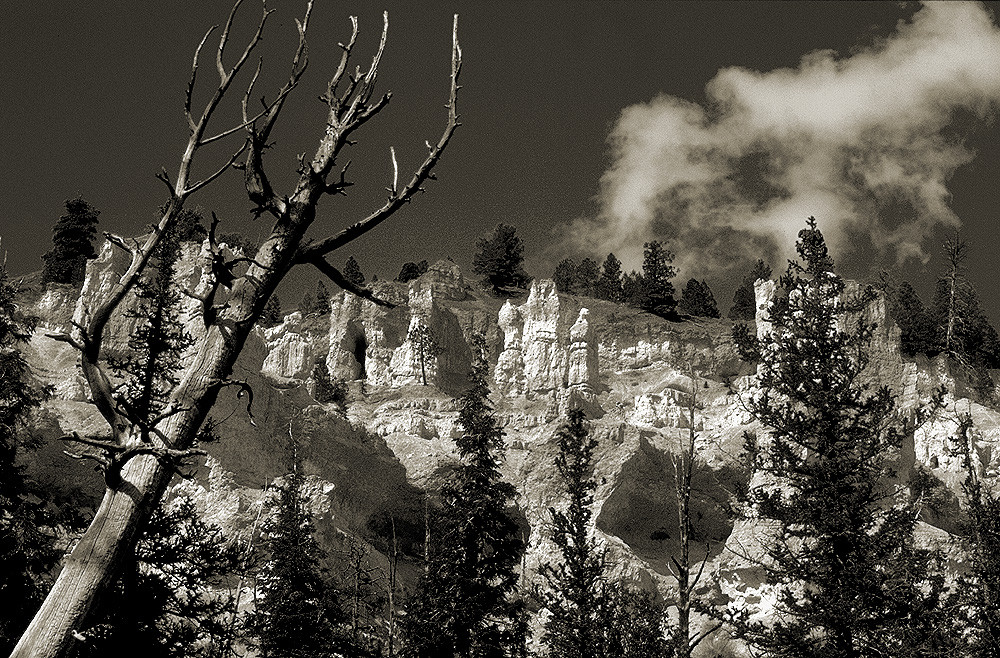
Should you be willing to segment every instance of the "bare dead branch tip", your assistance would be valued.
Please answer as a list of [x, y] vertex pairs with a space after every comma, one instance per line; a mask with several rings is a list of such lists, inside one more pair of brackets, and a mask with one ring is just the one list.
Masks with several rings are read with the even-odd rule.
[[370, 301], [378, 305], [388, 308], [395, 308], [396, 304], [380, 298], [374, 294], [371, 290], [357, 285], [350, 281], [336, 268], [332, 265], [323, 257], [319, 256], [315, 261], [309, 261], [335, 284], [345, 290], [357, 296]]

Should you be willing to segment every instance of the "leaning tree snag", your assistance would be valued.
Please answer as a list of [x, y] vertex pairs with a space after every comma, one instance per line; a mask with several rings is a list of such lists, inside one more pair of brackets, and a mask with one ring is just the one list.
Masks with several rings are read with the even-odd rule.
[[[264, 155], [288, 95], [298, 86], [308, 64], [306, 34], [313, 3], [308, 1], [303, 18], [297, 21], [299, 39], [288, 79], [273, 99], [254, 114], [248, 107], [262, 66], [252, 73], [242, 100], [242, 122], [213, 133], [207, 130], [219, 105], [260, 42], [271, 10], [264, 7], [256, 30], [233, 64], [225, 64], [230, 31], [242, 0], [237, 0], [222, 30], [214, 57], [219, 81], [200, 114], [191, 108], [202, 52], [216, 28], [208, 30], [196, 48], [183, 106], [190, 134], [173, 181], [164, 169], [157, 176], [169, 189], [169, 200], [151, 234], [140, 244], [109, 235], [108, 239], [131, 256], [130, 265], [107, 296], [86, 312], [70, 334], [55, 336], [77, 348], [96, 408], [109, 425], [105, 436], [68, 437], [87, 447], [104, 468], [108, 488], [90, 526], [69, 557], [46, 600], [14, 650], [12, 658], [38, 658], [64, 655], [76, 640], [97, 595], [116, 577], [116, 570], [164, 492], [179, 463], [198, 452], [194, 440], [222, 388], [246, 385], [231, 378], [233, 365], [273, 291], [295, 264], [311, 264], [341, 287], [382, 304], [368, 291], [351, 283], [325, 259], [328, 254], [369, 232], [395, 213], [422, 189], [459, 124], [456, 104], [461, 57], [455, 16], [446, 127], [407, 182], [401, 185], [394, 149], [391, 153], [393, 171], [386, 201], [371, 213], [333, 235], [313, 241], [304, 238], [322, 197], [346, 193], [348, 164], [340, 165], [337, 159], [355, 131], [384, 109], [391, 94], [376, 95], [377, 70], [387, 42], [388, 14], [373, 58], [366, 67], [350, 65], [358, 33], [357, 19], [352, 17], [352, 35], [342, 49], [340, 61], [321, 98], [327, 107], [326, 128], [311, 159], [301, 156], [296, 184], [285, 194], [276, 193], [264, 169]], [[139, 418], [122, 402], [100, 357], [107, 324], [145, 274], [165, 233], [176, 222], [188, 197], [233, 167], [243, 169], [245, 186], [256, 215], [271, 215], [274, 226], [255, 254], [237, 269], [216, 251], [213, 238], [213, 275], [188, 294], [201, 300], [205, 327], [185, 354], [184, 364], [161, 412], [150, 418]], [[200, 148], [216, 141], [242, 137], [230, 155], [200, 181], [192, 178], [192, 165]]]

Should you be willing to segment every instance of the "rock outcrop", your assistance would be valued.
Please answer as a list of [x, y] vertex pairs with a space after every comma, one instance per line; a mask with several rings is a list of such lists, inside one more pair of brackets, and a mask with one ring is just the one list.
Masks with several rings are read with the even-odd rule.
[[[401, 546], [422, 542], [424, 496], [441, 484], [455, 458], [453, 439], [461, 433], [456, 397], [465, 388], [476, 334], [485, 338], [493, 363], [495, 405], [504, 425], [508, 452], [503, 475], [518, 488], [528, 540], [527, 568], [532, 571], [551, 557], [553, 548], [546, 531], [550, 507], [560, 505], [564, 497], [555, 468], [555, 433], [568, 404], [583, 406], [598, 441], [594, 531], [613, 558], [618, 576], [650, 588], [667, 586], [669, 560], [676, 548], [674, 483], [668, 456], [693, 429], [699, 438], [699, 514], [713, 547], [709, 563], [723, 581], [750, 577], [723, 549], [727, 541], [749, 543], [759, 529], [731, 524], [724, 512], [729, 497], [749, 480], [740, 457], [749, 418], [740, 398], [752, 393], [754, 369], [739, 360], [725, 319], [674, 323], [606, 301], [560, 295], [551, 281], [534, 281], [526, 297], [501, 302], [468, 286], [454, 262], [440, 261], [410, 284], [377, 283], [376, 293], [397, 305], [389, 309], [343, 291], [332, 296], [329, 319], [289, 314], [279, 326], [253, 333], [233, 373], [254, 387], [253, 419], [247, 415], [246, 400], [225, 391], [213, 411], [221, 439], [206, 446], [212, 457], [188, 486], [212, 518], [239, 533], [260, 507], [263, 489], [287, 472], [290, 440], [301, 446], [323, 544], [334, 549], [348, 537], [363, 538], [373, 553], [384, 545], [390, 523], [401, 533]], [[56, 437], [74, 429], [101, 430], [71, 348], [43, 334], [69, 328], [69, 317], [84, 318], [125, 267], [124, 256], [107, 245], [89, 268], [79, 303], [65, 290], [51, 289], [39, 303], [45, 325], [32, 340], [29, 353], [37, 378], [57, 389], [40, 422], [49, 447], [35, 469], [59, 485], [70, 481], [97, 496], [101, 488], [89, 468], [62, 458]], [[1000, 463], [1000, 415], [991, 407], [971, 402], [961, 385], [947, 378], [940, 363], [906, 361], [898, 351], [898, 329], [886, 320], [884, 304], [878, 301], [869, 310], [877, 325], [870, 376], [894, 389], [904, 408], [912, 410], [940, 383], [949, 385], [949, 408], [971, 409], [976, 422], [978, 454], [983, 472], [994, 475]], [[956, 489], [960, 471], [947, 446], [954, 420], [942, 417], [920, 427], [908, 449], [910, 464], [919, 463]], [[312, 370], [322, 356], [332, 377], [349, 384], [346, 414], [332, 404], [319, 404], [310, 396]], [[195, 293], [206, 282], [208, 252], [202, 245], [186, 245], [176, 283]], [[420, 357], [408, 334], [418, 325], [429, 327], [443, 351], [423, 362], [428, 384], [423, 386]], [[119, 313], [109, 328], [108, 355], [123, 352], [135, 321]], [[202, 323], [196, 301], [182, 298], [182, 319], [196, 337]], [[760, 282], [755, 292], [761, 310], [776, 291], [773, 282]], [[686, 403], [695, 392], [698, 406], [693, 428]], [[763, 309], [756, 319], [761, 337], [769, 330]]]

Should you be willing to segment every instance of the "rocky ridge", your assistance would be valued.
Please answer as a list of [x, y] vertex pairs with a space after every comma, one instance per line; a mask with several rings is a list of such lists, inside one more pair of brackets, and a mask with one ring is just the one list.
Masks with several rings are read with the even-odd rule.
[[[553, 436], [568, 404], [584, 405], [597, 440], [596, 534], [608, 548], [618, 577], [663, 592], [671, 580], [667, 564], [676, 547], [676, 512], [669, 455], [691, 429], [684, 407], [693, 391], [699, 400], [695, 421], [702, 463], [696, 475], [698, 539], [705, 542], [712, 571], [745, 595], [754, 577], [733, 556], [754, 543], [758, 527], [733, 523], [725, 511], [734, 491], [748, 483], [741, 456], [743, 431], [753, 427], [739, 400], [753, 389], [753, 369], [738, 360], [725, 320], [694, 320], [677, 324], [606, 301], [560, 295], [550, 280], [533, 281], [526, 298], [498, 301], [467, 285], [456, 264], [442, 260], [410, 284], [377, 283], [377, 294], [398, 304], [390, 310], [344, 292], [332, 295], [330, 316], [307, 317], [291, 312], [278, 327], [257, 330], [248, 342], [234, 373], [254, 388], [253, 416], [234, 394], [223, 394], [211, 415], [219, 422], [220, 440], [205, 446], [211, 455], [194, 480], [177, 486], [197, 495], [201, 509], [234, 536], [250, 531], [266, 488], [287, 471], [292, 439], [301, 447], [322, 543], [335, 551], [350, 537], [366, 543], [373, 558], [384, 564], [389, 524], [394, 524], [413, 560], [405, 576], [413, 577], [423, 531], [423, 506], [455, 460], [453, 440], [461, 430], [455, 398], [464, 388], [475, 334], [483, 335], [492, 354], [495, 403], [504, 425], [508, 452], [503, 474], [520, 492], [518, 505], [529, 550], [524, 565], [532, 572], [553, 552], [546, 535], [548, 509], [561, 503]], [[49, 439], [33, 467], [40, 478], [75, 485], [80, 495], [94, 498], [102, 493], [99, 481], [87, 467], [63, 457], [57, 437], [72, 430], [101, 428], [71, 348], [46, 336], [80, 320], [127, 263], [108, 244], [91, 264], [78, 302], [71, 291], [51, 287], [36, 306], [43, 323], [31, 342], [29, 358], [39, 379], [57, 391], [41, 414], [42, 433]], [[948, 407], [971, 411], [976, 422], [983, 471], [995, 472], [1000, 438], [1000, 413], [976, 402], [960, 383], [948, 378], [942, 362], [904, 360], [898, 350], [898, 329], [885, 319], [884, 302], [869, 309], [880, 326], [873, 345], [872, 378], [893, 388], [903, 408], [912, 412], [941, 382], [949, 387]], [[921, 427], [900, 458], [906, 468], [919, 463], [955, 490], [961, 476], [946, 442], [955, 429], [955, 415], [944, 414]], [[333, 377], [349, 383], [347, 411], [313, 400], [311, 372], [321, 356]], [[187, 244], [177, 283], [193, 291], [205, 283], [210, 254], [203, 245]], [[444, 351], [424, 364], [429, 385], [421, 385], [419, 354], [406, 335], [417, 322], [430, 327]], [[108, 354], [125, 349], [131, 320], [119, 315], [109, 328]], [[182, 319], [194, 335], [202, 325], [195, 300], [184, 297]], [[756, 289], [759, 307], [774, 293], [774, 282], [761, 282]], [[949, 519], [927, 519], [947, 531]], [[761, 336], [768, 329], [762, 315], [757, 323]]]

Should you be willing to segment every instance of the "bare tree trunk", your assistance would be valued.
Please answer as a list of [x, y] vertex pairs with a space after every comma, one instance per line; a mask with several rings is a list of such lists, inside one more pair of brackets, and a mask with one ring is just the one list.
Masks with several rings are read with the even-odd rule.
[[135, 541], [138, 530], [148, 517], [173, 474], [161, 466], [154, 457], [134, 459], [126, 468], [129, 487], [116, 492], [109, 490], [97, 511], [89, 529], [68, 558], [51, 591], [12, 653], [14, 657], [54, 656], [63, 654], [74, 640], [72, 633], [80, 629], [80, 623], [89, 613], [96, 596], [117, 574], [117, 568]]
[[689, 372], [691, 383], [691, 392], [688, 402], [688, 417], [689, 425], [687, 441], [682, 447], [680, 455], [672, 458], [675, 481], [675, 492], [678, 508], [678, 534], [681, 554], [679, 559], [672, 557], [677, 591], [678, 620], [676, 654], [680, 658], [690, 658], [697, 647], [707, 636], [715, 632], [722, 624], [716, 624], [697, 635], [691, 635], [691, 615], [695, 602], [695, 589], [702, 577], [708, 558], [707, 552], [696, 571], [691, 555], [693, 527], [691, 507], [693, 480], [697, 450], [696, 414], [697, 406], [697, 381], [692, 368]]
[[958, 302], [959, 288], [963, 279], [962, 268], [968, 253], [968, 244], [956, 233], [955, 237], [946, 241], [945, 246], [945, 253], [949, 266], [947, 277], [949, 287], [948, 296], [948, 305], [945, 332], [945, 352], [950, 355], [956, 356], [954, 345], [955, 326], [958, 318]]
[[[71, 644], [78, 639], [96, 598], [115, 578], [183, 458], [205, 453], [194, 448], [196, 436], [223, 387], [236, 386], [246, 394], [247, 384], [231, 379], [235, 361], [278, 284], [295, 264], [312, 264], [341, 287], [374, 302], [389, 305], [352, 283], [326, 261], [326, 255], [369, 232], [398, 211], [422, 188], [458, 126], [457, 97], [461, 52], [457, 39], [457, 15], [452, 30], [451, 82], [445, 130], [405, 185], [400, 185], [394, 149], [388, 200], [364, 218], [321, 240], [305, 242], [304, 236], [315, 218], [317, 204], [324, 196], [343, 192], [351, 183], [345, 180], [346, 166], [336, 181], [328, 181], [342, 147], [352, 142], [351, 135], [386, 106], [391, 95], [374, 96], [374, 86], [389, 27], [387, 12], [378, 49], [367, 70], [347, 66], [357, 37], [357, 19], [352, 17], [353, 35], [341, 49], [341, 60], [322, 98], [330, 108], [314, 157], [301, 159], [298, 181], [289, 195], [276, 194], [263, 170], [263, 156], [286, 97], [297, 85], [308, 64], [305, 37], [313, 2], [308, 0], [303, 18], [297, 21], [299, 44], [292, 62], [292, 73], [273, 101], [254, 117], [247, 111], [260, 70], [253, 75], [242, 101], [243, 123], [208, 137], [207, 126], [217, 107], [262, 36], [270, 10], [264, 8], [256, 31], [234, 65], [227, 68], [223, 62], [231, 27], [241, 0], [237, 0], [221, 33], [215, 61], [220, 83], [199, 116], [192, 111], [191, 102], [199, 67], [199, 56], [214, 27], [205, 34], [196, 51], [183, 107], [191, 134], [173, 182], [165, 170], [157, 176], [170, 189], [170, 200], [157, 226], [140, 247], [111, 234], [107, 239], [131, 255], [131, 264], [104, 300], [91, 300], [93, 312], [69, 334], [52, 336], [77, 348], [95, 406], [108, 424], [108, 437], [81, 437], [75, 433], [63, 438], [99, 450], [100, 454], [77, 455], [96, 460], [104, 472], [108, 488], [93, 521], [73, 551], [45, 601], [13, 651], [12, 658], [53, 658], [66, 654]], [[245, 153], [244, 184], [259, 213], [274, 216], [273, 228], [242, 276], [233, 272], [238, 261], [227, 262], [214, 243], [215, 223], [209, 236], [213, 254], [213, 279], [204, 290], [189, 295], [201, 301], [204, 329], [179, 372], [164, 413], [153, 421], [137, 417], [120, 403], [100, 355], [107, 324], [140, 279], [165, 232], [175, 223], [188, 197], [229, 170]], [[191, 182], [192, 159], [201, 146], [244, 132], [244, 142], [222, 166], [200, 181]]]

